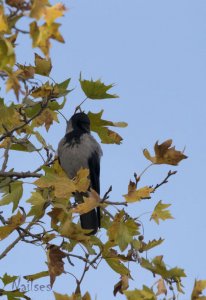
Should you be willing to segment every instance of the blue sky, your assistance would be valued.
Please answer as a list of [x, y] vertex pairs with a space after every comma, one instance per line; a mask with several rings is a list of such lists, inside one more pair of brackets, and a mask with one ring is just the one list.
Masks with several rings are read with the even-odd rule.
[[[206, 204], [204, 191], [206, 159], [205, 151], [206, 147], [205, 129], [206, 125], [206, 90], [205, 86], [206, 72], [206, 2], [202, 0], [145, 1], [135, 0], [126, 1], [103, 0], [86, 0], [82, 1], [70, 1], [66, 3], [69, 10], [63, 20], [62, 32], [66, 41], [65, 45], [54, 43], [51, 51], [53, 62], [52, 77], [58, 82], [71, 76], [71, 86], [77, 88], [69, 97], [64, 113], [69, 118], [77, 105], [83, 100], [84, 96], [79, 87], [78, 80], [81, 71], [84, 78], [102, 79], [106, 84], [115, 83], [113, 90], [121, 98], [102, 101], [87, 101], [82, 107], [87, 111], [97, 112], [104, 108], [104, 119], [115, 121], [126, 121], [130, 125], [125, 129], [118, 130], [124, 139], [122, 146], [110, 145], [102, 145], [104, 155], [102, 160], [101, 185], [102, 195], [112, 183], [111, 200], [119, 201], [127, 191], [127, 185], [134, 172], [140, 173], [148, 164], [142, 153], [143, 148], [153, 149], [154, 142], [172, 138], [178, 150], [186, 147], [185, 152], [189, 157], [174, 169], [167, 166], [156, 166], [150, 169], [143, 178], [142, 184], [155, 184], [161, 181], [169, 169], [178, 170], [177, 175], [158, 191], [151, 202], [131, 205], [130, 213], [135, 216], [151, 210], [159, 200], [172, 204], [171, 211], [175, 219], [163, 222], [159, 226], [148, 221], [150, 215], [145, 214], [141, 219], [145, 225], [145, 240], [162, 237], [166, 239], [163, 245], [149, 253], [150, 258], [163, 253], [169, 267], [178, 266], [184, 268], [188, 277], [184, 281], [186, 294], [179, 297], [183, 300], [188, 299], [195, 279], [206, 279], [205, 260], [206, 237], [205, 233], [206, 223]], [[45, 252], [25, 244], [17, 247], [2, 263], [2, 268], [10, 274], [26, 274], [41, 271], [45, 260]], [[119, 280], [118, 274], [112, 273], [106, 265], [102, 264], [99, 271], [92, 271], [87, 277], [83, 286], [84, 291], [89, 290], [93, 299], [113, 299], [112, 293], [114, 284]], [[131, 288], [140, 288], [147, 279], [148, 284], [155, 282], [151, 275], [135, 267], [132, 274], [135, 282], [131, 282]], [[46, 137], [56, 149], [60, 138], [64, 135], [65, 125], [64, 119], [60, 119], [61, 123], [54, 126]], [[53, 290], [62, 293], [71, 293], [74, 282], [70, 276], [63, 276], [63, 280], [58, 278]], [[21, 63], [34, 62], [29, 52], [22, 53], [22, 47], [20, 43], [18, 55]], [[51, 293], [31, 293], [32, 299], [52, 299]], [[22, 170], [22, 164], [13, 153], [12, 162], [18, 170]], [[24, 159], [32, 168], [37, 161], [32, 161], [25, 154]], [[23, 39], [25, 49], [30, 46], [31, 42]], [[118, 295], [116, 299], [125, 299]], [[24, 169], [29, 168], [25, 163]], [[26, 191], [25, 198], [29, 196]]]

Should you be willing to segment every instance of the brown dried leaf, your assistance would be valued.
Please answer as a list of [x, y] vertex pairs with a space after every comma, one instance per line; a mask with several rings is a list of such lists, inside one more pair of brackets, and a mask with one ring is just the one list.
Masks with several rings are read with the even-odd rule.
[[163, 279], [161, 277], [158, 281], [157, 286], [157, 290], [158, 290], [156, 294], [157, 296], [163, 294], [167, 295], [167, 289]]
[[154, 147], [155, 154], [156, 155], [152, 157], [147, 149], [144, 149], [143, 153], [145, 157], [149, 160], [154, 164], [161, 164], [178, 165], [178, 163], [182, 160], [187, 158], [187, 156], [183, 154], [183, 152], [176, 150], [175, 147], [171, 147], [172, 143], [172, 140], [170, 139], [159, 145], [157, 140]]
[[121, 275], [120, 280], [117, 284], [115, 284], [113, 292], [113, 293], [115, 297], [118, 292], [122, 294], [123, 294], [124, 291], [128, 289], [129, 285], [128, 280], [129, 282], [129, 278], [128, 275]]
[[50, 246], [47, 252], [48, 267], [49, 271], [50, 279], [51, 288], [57, 276], [61, 275], [64, 271], [64, 265], [63, 258], [64, 258], [68, 255], [62, 251], [61, 251], [59, 247], [55, 245], [50, 245]]

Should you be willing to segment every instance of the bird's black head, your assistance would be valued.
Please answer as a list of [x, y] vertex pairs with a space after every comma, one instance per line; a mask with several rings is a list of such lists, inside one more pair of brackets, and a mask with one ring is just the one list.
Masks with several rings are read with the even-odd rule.
[[67, 123], [67, 131], [68, 133], [73, 131], [74, 130], [79, 130], [86, 133], [86, 132], [89, 133], [90, 131], [90, 120], [87, 114], [80, 112], [82, 113], [77, 113], [73, 115]]

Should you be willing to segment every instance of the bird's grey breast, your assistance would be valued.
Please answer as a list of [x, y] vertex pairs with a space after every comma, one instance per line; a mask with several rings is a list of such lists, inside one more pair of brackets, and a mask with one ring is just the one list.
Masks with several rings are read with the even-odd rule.
[[100, 146], [94, 138], [89, 134], [86, 133], [81, 135], [78, 142], [72, 141], [68, 141], [65, 136], [60, 142], [58, 148], [58, 155], [60, 162], [61, 165], [64, 170], [70, 178], [73, 178], [79, 170], [81, 168], [89, 168], [88, 161], [94, 152], [95, 153], [99, 156], [99, 160], [102, 155], [102, 151]]

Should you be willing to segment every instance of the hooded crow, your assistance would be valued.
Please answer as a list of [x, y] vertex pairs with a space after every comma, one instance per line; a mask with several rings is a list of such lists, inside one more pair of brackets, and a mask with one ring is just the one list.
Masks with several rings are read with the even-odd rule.
[[[61, 166], [64, 170], [70, 179], [75, 177], [80, 168], [85, 168], [89, 169], [90, 187], [100, 194], [100, 159], [102, 155], [102, 151], [100, 146], [90, 133], [90, 122], [89, 118], [86, 113], [75, 113], [67, 123], [66, 133], [63, 139], [59, 143], [58, 150], [58, 154], [59, 162]], [[91, 210], [91, 211], [80, 216], [81, 227], [84, 229], [91, 230], [90, 234], [95, 234], [100, 226], [100, 209], [99, 208]], [[83, 201], [83, 193], [75, 193], [75, 199], [78, 204]]]

